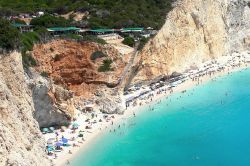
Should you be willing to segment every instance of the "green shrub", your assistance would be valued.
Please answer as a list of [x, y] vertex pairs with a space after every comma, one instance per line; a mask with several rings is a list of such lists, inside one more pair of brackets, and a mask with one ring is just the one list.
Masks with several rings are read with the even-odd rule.
[[142, 37], [140, 40], [139, 47], [138, 45], [138, 50], [142, 50], [145, 45], [149, 40], [149, 38]]
[[37, 65], [37, 63], [35, 59], [30, 55], [23, 52], [22, 53], [22, 63], [24, 68], [32, 67]]
[[34, 30], [40, 37], [40, 41], [44, 42], [48, 41], [48, 38], [49, 40], [52, 36], [51, 35], [47, 30], [47, 28], [43, 27], [35, 27]]
[[7, 7], [8, 8], [0, 7], [0, 17], [7, 17], [15, 15], [19, 14], [17, 12]]
[[99, 58], [100, 58], [108, 56], [101, 51], [96, 51], [92, 53], [90, 58], [93, 62], [94, 61]]
[[26, 32], [28, 33], [23, 33], [21, 34], [21, 38], [22, 46], [24, 51], [32, 51], [33, 49], [33, 45], [38, 42], [40, 41], [40, 37], [38, 33], [34, 32]]
[[53, 27], [64, 27], [69, 26], [69, 21], [62, 17], [57, 17], [47, 14], [43, 15], [43, 16], [32, 19], [30, 24], [38, 27], [48, 27], [46, 28]]
[[82, 36], [75, 34], [68, 33], [68, 34], [61, 35], [61, 37], [67, 39], [80, 40], [83, 38]]
[[103, 64], [98, 68], [98, 72], [104, 72], [110, 71], [114, 70], [111, 68], [112, 60], [110, 59], [105, 59], [104, 61], [103, 59]]
[[47, 72], [43, 71], [43, 73], [42, 71], [40, 75], [43, 77], [48, 78], [49, 74]]
[[133, 47], [135, 43], [134, 38], [130, 37], [125, 37], [123, 41], [122, 42], [122, 43], [131, 47]]
[[26, 68], [36, 66], [37, 64], [35, 60], [31, 55], [27, 54], [27, 51], [32, 51], [33, 49], [34, 44], [40, 41], [40, 35], [39, 37], [38, 33], [34, 32], [28, 32], [26, 33], [22, 33], [21, 35], [21, 39], [22, 51], [21, 49], [22, 57], [23, 67]]
[[82, 40], [84, 41], [88, 41], [95, 42], [101, 44], [107, 44], [106, 41], [93, 35], [85, 35], [87, 36], [83, 36]]
[[10, 22], [4, 19], [0, 18], [0, 48], [2, 48], [6, 50], [10, 50], [17, 49], [19, 46], [20, 48], [20, 33], [16, 28], [12, 26]]
[[56, 61], [60, 61], [61, 57], [60, 55], [56, 54], [54, 58], [55, 63]]

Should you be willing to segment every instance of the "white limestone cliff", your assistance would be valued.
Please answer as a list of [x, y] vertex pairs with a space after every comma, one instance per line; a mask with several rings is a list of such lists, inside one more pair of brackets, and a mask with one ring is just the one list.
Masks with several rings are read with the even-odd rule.
[[196, 66], [205, 61], [221, 56], [227, 55], [234, 51], [242, 51], [249, 48], [250, 40], [250, 10], [248, 4], [249, 0], [180, 0], [168, 15], [164, 25], [156, 36], [150, 41], [148, 43], [142, 51], [137, 62], [138, 68], [138, 72], [133, 81], [134, 83], [137, 82], [153, 79], [159, 76], [170, 75], [174, 72], [183, 72], [191, 66]]
[[22, 64], [21, 53], [14, 52], [10, 54], [0, 55], [0, 165], [27, 166], [41, 166], [41, 162], [43, 166], [51, 165], [49, 161], [46, 157], [45, 148], [45, 143], [41, 134], [38, 124], [33, 117], [34, 109], [33, 100], [32, 102], [31, 92], [27, 85]]

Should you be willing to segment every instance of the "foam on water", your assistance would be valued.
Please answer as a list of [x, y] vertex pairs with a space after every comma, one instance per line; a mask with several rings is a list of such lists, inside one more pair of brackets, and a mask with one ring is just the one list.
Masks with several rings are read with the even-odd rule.
[[71, 163], [72, 166], [169, 166], [246, 166], [250, 165], [250, 69], [245, 71], [234, 73], [228, 76], [225, 76], [205, 84], [189, 90], [183, 94], [175, 94], [156, 105], [154, 111], [145, 110], [138, 117], [127, 120], [125, 126], [113, 133], [108, 133], [99, 138], [86, 150], [77, 156]]

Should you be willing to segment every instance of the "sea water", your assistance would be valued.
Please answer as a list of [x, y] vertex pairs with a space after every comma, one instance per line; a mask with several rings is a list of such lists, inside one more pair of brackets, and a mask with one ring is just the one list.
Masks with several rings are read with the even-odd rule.
[[71, 166], [250, 166], [250, 70], [245, 70], [240, 72], [236, 72], [190, 89], [185, 93], [178, 93], [162, 100], [161, 103], [153, 105], [155, 111], [151, 111], [147, 108], [135, 117], [125, 120], [120, 129], [116, 129], [116, 132], [108, 132], [99, 138], [87, 149], [74, 158], [71, 162]]

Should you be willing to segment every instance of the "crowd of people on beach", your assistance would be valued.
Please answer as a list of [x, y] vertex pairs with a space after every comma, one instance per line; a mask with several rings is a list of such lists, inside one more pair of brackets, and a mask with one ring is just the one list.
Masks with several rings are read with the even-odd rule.
[[[176, 88], [186, 82], [191, 81], [195, 86], [199, 85], [203, 83], [204, 78], [211, 79], [213, 80], [213, 77], [221, 73], [225, 73], [229, 74], [231, 70], [234, 70], [235, 68], [246, 67], [250, 64], [250, 54], [249, 52], [245, 54], [239, 54], [237, 53], [233, 54], [225, 59], [225, 56], [220, 59], [208, 61], [201, 66], [201, 67], [197, 69], [189, 70], [181, 75], [175, 78], [173, 78], [164, 82], [160, 81], [152, 85], [137, 87], [133, 87], [127, 91], [130, 91], [126, 93], [128, 97], [126, 99], [126, 109], [130, 108], [131, 107], [139, 106], [152, 102], [153, 98], [159, 98], [156, 96], [160, 96], [173, 93], [173, 91], [179, 88]], [[144, 89], [151, 89], [145, 92]], [[157, 84], [162, 86], [154, 86], [157, 85]], [[140, 92], [144, 91], [144, 93]]]
[[[229, 74], [234, 69], [242, 67], [247, 67], [250, 61], [249, 62], [245, 60], [245, 56], [241, 56], [237, 54], [226, 61], [227, 62], [211, 61], [205, 64], [201, 70], [190, 70], [171, 82], [161, 82], [161, 85], [164, 85], [153, 89], [149, 87], [151, 86], [137, 88], [137, 90], [129, 92], [127, 96], [129, 97], [125, 96], [126, 103], [125, 101], [126, 110], [132, 110], [130, 118], [136, 117], [135, 108], [143, 106], [148, 106], [148, 111], [155, 111], [155, 104], [160, 104], [162, 96], [169, 97], [167, 96], [173, 93], [176, 92], [186, 93], [186, 88], [184, 83], [188, 84], [189, 83], [193, 85], [197, 86], [201, 84], [207, 80], [214, 80], [214, 78], [220, 74], [226, 73]], [[63, 126], [50, 132], [43, 133], [47, 141], [47, 147], [46, 151], [50, 159], [58, 161], [61, 156], [72, 155], [74, 151], [87, 141], [95, 133], [106, 130], [112, 133], [115, 133], [126, 124], [124, 123], [115, 123], [116, 115], [109, 115], [101, 113], [96, 111], [91, 113], [84, 113], [80, 111], [77, 118], [68, 126]], [[71, 164], [68, 157], [65, 164]], [[228, 92], [224, 93], [227, 97]], [[181, 94], [179, 97], [182, 98]], [[223, 101], [220, 102], [223, 104]]]

